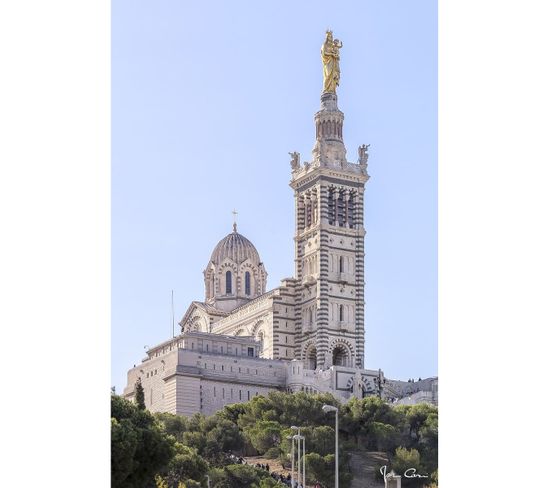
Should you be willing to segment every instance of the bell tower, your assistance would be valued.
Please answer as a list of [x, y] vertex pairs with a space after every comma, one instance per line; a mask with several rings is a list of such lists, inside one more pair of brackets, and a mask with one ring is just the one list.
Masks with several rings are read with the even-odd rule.
[[357, 163], [347, 162], [343, 135], [344, 114], [338, 109], [336, 89], [340, 80], [339, 53], [342, 43], [328, 31], [321, 52], [324, 79], [320, 110], [315, 115], [316, 139], [310, 162], [301, 163], [299, 152], [291, 153], [292, 176], [290, 185], [294, 191], [295, 203], [295, 275], [298, 282], [296, 308], [296, 344], [295, 357], [304, 361], [309, 370], [334, 366], [363, 367], [364, 346], [364, 187], [369, 177], [367, 173], [368, 146], [359, 146], [359, 158]]

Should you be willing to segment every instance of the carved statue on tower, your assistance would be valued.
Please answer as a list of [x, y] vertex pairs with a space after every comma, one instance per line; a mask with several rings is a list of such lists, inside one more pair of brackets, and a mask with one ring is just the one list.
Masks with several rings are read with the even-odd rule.
[[332, 31], [328, 30], [326, 33], [326, 38], [321, 50], [321, 57], [323, 65], [323, 93], [335, 93], [340, 80], [340, 71], [339, 62], [340, 58], [339, 53], [339, 49], [343, 46], [342, 42], [337, 39], [333, 39]]
[[291, 167], [293, 171], [299, 169], [300, 167], [300, 153], [295, 151], [293, 152], [289, 152], [289, 154], [291, 157]]
[[369, 157], [368, 153], [368, 149], [370, 146], [370, 144], [366, 145], [364, 144], [360, 146], [359, 146], [358, 150], [359, 160], [359, 164], [366, 166], [367, 165], [368, 157]]

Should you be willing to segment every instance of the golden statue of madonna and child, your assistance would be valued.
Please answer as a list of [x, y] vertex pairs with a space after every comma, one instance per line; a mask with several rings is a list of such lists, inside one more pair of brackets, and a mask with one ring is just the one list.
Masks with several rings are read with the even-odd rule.
[[327, 29], [325, 41], [321, 48], [321, 57], [323, 65], [323, 93], [336, 93], [336, 88], [339, 84], [340, 78], [340, 74], [339, 59], [340, 61], [339, 51], [343, 46], [342, 42], [337, 39], [333, 39], [332, 31], [328, 30]]

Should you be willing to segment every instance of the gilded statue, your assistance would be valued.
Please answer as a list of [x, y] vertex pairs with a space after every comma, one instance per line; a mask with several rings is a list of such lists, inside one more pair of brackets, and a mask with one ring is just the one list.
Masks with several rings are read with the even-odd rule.
[[326, 38], [324, 43], [321, 48], [321, 57], [323, 65], [323, 93], [335, 93], [340, 80], [340, 74], [339, 59], [340, 61], [339, 50], [343, 46], [342, 42], [337, 39], [333, 39], [332, 31], [328, 30], [326, 33]]

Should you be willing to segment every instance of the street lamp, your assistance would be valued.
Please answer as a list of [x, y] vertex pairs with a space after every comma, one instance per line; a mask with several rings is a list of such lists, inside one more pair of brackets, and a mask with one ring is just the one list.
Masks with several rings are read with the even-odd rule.
[[[299, 435], [294, 436], [298, 443], [298, 483], [301, 483], [302, 488], [306, 488], [306, 483], [305, 460], [305, 436]], [[302, 463], [302, 476], [300, 480], [300, 441], [302, 441], [302, 455], [301, 459]]]
[[294, 455], [294, 440], [293, 436], [288, 436], [287, 439], [291, 441], [291, 488], [294, 488], [294, 460], [295, 462]]
[[[294, 447], [294, 443], [296, 435], [294, 435], [293, 437], [292, 435], [292, 452], [291, 456], [292, 456], [291, 478], [291, 488], [294, 488], [294, 464], [295, 460]], [[300, 446], [298, 445], [298, 482], [300, 478], [300, 466], [299, 462], [300, 452]], [[298, 432], [297, 436], [298, 435], [300, 435], [300, 427], [295, 426], [291, 426], [291, 430], [294, 430]]]
[[330, 412], [335, 412], [335, 470], [335, 488], [339, 488], [339, 459], [338, 436], [338, 408], [331, 405], [324, 404], [322, 408], [323, 412], [327, 413]]

